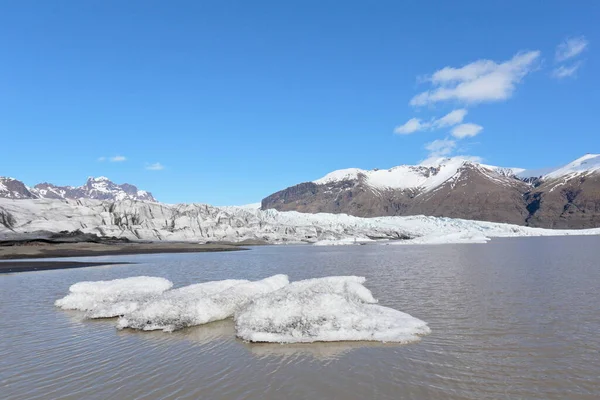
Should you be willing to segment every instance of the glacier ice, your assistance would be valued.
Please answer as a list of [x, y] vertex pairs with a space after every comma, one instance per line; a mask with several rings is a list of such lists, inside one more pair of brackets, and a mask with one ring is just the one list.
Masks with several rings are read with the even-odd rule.
[[359, 245], [376, 242], [375, 240], [367, 238], [359, 238], [353, 237], [355, 238], [333, 239], [326, 239], [320, 240], [312, 244], [315, 246], [332, 246], [355, 245]]
[[[118, 329], [131, 328], [145, 330], [157, 330], [172, 331], [190, 326], [200, 325], [231, 317], [235, 311], [256, 297], [279, 289], [289, 284], [288, 276], [284, 275], [275, 275], [264, 279], [251, 282], [245, 281], [234, 284], [230, 281], [212, 282], [196, 285], [196, 288], [189, 288], [174, 295], [168, 293], [153, 301], [148, 302], [138, 309], [124, 315], [119, 320], [117, 324]], [[203, 285], [213, 285], [210, 292], [202, 293]]]
[[[503, 237], [574, 235], [600, 235], [600, 228], [581, 230], [553, 230], [487, 222], [421, 216], [361, 218], [342, 214], [305, 214], [297, 212], [280, 212], [272, 209], [262, 210], [252, 207], [217, 207], [201, 204], [185, 204], [173, 205], [157, 203], [125, 201], [110, 202], [86, 199], [61, 201], [49, 199], [31, 200], [27, 199], [15, 200], [0, 198], [0, 212], [10, 216], [15, 222], [10, 228], [0, 224], [0, 237], [41, 230], [53, 232], [81, 230], [86, 233], [93, 233], [102, 236], [126, 237], [135, 240], [195, 241], [203, 243], [210, 241], [230, 241], [259, 240], [274, 244], [304, 243], [341, 244], [345, 241], [350, 243], [374, 237], [409, 244], [485, 242], [486, 238]], [[409, 240], [396, 240], [402, 238]]]
[[194, 315], [194, 308], [200, 302], [211, 296], [239, 284], [251, 282], [247, 280], [231, 280], [212, 281], [190, 285], [168, 291], [161, 296], [155, 298], [145, 303], [135, 310], [121, 314], [127, 316], [119, 321], [118, 326], [123, 327], [131, 325], [140, 329], [149, 330], [155, 330], [159, 329], [170, 330], [174, 330], [175, 326], [182, 325], [184, 321], [188, 321], [192, 319]]
[[238, 311], [235, 315], [236, 336], [251, 342], [269, 342], [290, 343], [324, 341], [377, 341], [406, 343], [419, 340], [420, 335], [428, 334], [430, 330], [426, 323], [405, 313], [386, 307], [375, 304], [377, 301], [363, 284], [366, 278], [353, 276], [311, 279], [295, 282], [275, 292], [256, 298]]
[[86, 281], [73, 284], [69, 289], [69, 294], [63, 298], [56, 300], [55, 305], [63, 309], [86, 311], [89, 318], [101, 318], [114, 317], [134, 310], [142, 303], [162, 294], [173, 286], [172, 282], [164, 278], [156, 277], [139, 276], [105, 281]]
[[378, 305], [370, 290], [363, 285], [365, 278], [354, 276], [329, 277], [303, 280], [290, 284], [287, 276], [279, 274], [257, 281], [231, 279], [198, 283], [170, 290], [172, 283], [164, 278], [141, 276], [108, 281], [82, 282], [72, 285], [67, 296], [56, 301], [55, 305], [61, 308], [85, 311], [88, 318], [96, 318], [120, 316], [116, 327], [120, 329], [161, 330], [169, 332], [186, 327], [205, 324], [234, 316], [236, 336], [251, 342], [266, 342], [289, 343], [341, 341], [374, 341], [406, 343], [419, 340], [419, 336], [430, 332], [426, 323], [405, 313]]

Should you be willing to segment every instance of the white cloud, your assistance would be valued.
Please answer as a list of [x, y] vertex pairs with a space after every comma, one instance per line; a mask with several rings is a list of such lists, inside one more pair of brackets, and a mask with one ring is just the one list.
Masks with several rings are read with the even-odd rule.
[[424, 148], [429, 151], [429, 158], [438, 158], [450, 155], [456, 146], [456, 142], [454, 140], [446, 139], [438, 139], [428, 143]]
[[567, 77], [574, 76], [581, 65], [581, 61], [576, 63], [569, 66], [560, 66], [552, 71], [552, 75], [554, 78], [561, 79]]
[[126, 161], [127, 158], [124, 156], [118, 155], [116, 156], [110, 157], [110, 162], [121, 162]]
[[452, 136], [457, 137], [455, 138], [461, 139], [467, 137], [473, 137], [479, 134], [483, 129], [483, 127], [479, 125], [471, 123], [466, 123], [464, 124], [458, 125], [453, 128], [451, 132]]
[[107, 158], [103, 156], [101, 157], [100, 157], [96, 160], [99, 162], [104, 162], [106, 159]]
[[472, 156], [466, 155], [464, 156], [458, 156], [462, 159], [477, 163], [481, 163], [485, 160], [482, 157], [478, 156]]
[[427, 123], [422, 123], [420, 119], [416, 118], [412, 118], [404, 124], [395, 128], [393, 133], [404, 135], [410, 134], [427, 128], [430, 125]]
[[535, 68], [536, 62], [540, 56], [540, 51], [530, 51], [516, 54], [512, 59], [499, 64], [490, 60], [479, 60], [460, 68], [446, 67], [435, 72], [429, 80], [434, 88], [421, 93], [411, 99], [410, 104], [414, 106], [420, 106], [453, 100], [468, 103], [474, 103], [506, 100], [511, 97], [517, 84], [529, 73]]
[[423, 121], [417, 118], [412, 118], [404, 124], [395, 128], [394, 133], [403, 135], [407, 135], [419, 131], [433, 129], [437, 129], [445, 127], [453, 126], [462, 122], [467, 113], [467, 109], [458, 109], [452, 111], [439, 119], [433, 118], [428, 122], [427, 121]]
[[574, 57], [578, 55], [584, 51], [587, 47], [589, 43], [584, 36], [579, 36], [581, 37], [568, 38], [558, 45], [556, 49], [555, 58], [556, 62], [561, 62]]
[[435, 123], [436, 127], [441, 127], [439, 128], [453, 126], [461, 123], [466, 115], [468, 111], [465, 109], [458, 109], [452, 111], [436, 121]]
[[150, 164], [146, 166], [147, 171], [148, 170], [152, 170], [155, 171], [162, 170], [166, 167], [159, 162], [155, 162], [157, 163]]

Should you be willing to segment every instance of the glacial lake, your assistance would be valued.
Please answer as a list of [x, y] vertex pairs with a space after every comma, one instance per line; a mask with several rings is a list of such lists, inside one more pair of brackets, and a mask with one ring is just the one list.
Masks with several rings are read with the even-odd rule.
[[[457, 399], [597, 399], [600, 392], [600, 237], [534, 238], [495, 239], [488, 244], [409, 246], [268, 246], [240, 252], [97, 257], [93, 260], [134, 262], [138, 264], [0, 275], [0, 399]], [[278, 273], [288, 274], [291, 280], [337, 275], [358, 275], [367, 277], [366, 285], [382, 305], [401, 310], [427, 322], [433, 332], [419, 342], [405, 345], [358, 342], [319, 343], [292, 345], [246, 343], [235, 338], [232, 321], [223, 321], [170, 333], [115, 330], [116, 319], [86, 320], [81, 312], [59, 310], [52, 303], [67, 294], [70, 284], [86, 280], [104, 280], [143, 275], [164, 277], [174, 282], [176, 287], [204, 281], [234, 278], [258, 279]]]

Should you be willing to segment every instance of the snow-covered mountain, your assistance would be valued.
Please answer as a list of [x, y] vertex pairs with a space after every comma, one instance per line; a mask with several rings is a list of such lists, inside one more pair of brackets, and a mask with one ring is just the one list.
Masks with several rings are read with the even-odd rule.
[[[600, 155], [588, 154], [561, 168], [547, 170], [542, 174], [520, 168], [503, 168], [479, 163], [469, 159], [447, 158], [416, 166], [404, 165], [385, 170], [363, 170], [354, 168], [335, 171], [317, 180], [300, 184], [275, 193], [262, 200], [262, 208], [286, 211], [346, 213], [352, 215], [366, 217], [404, 215], [427, 215], [501, 222], [548, 227], [581, 228], [600, 226]], [[557, 192], [548, 197], [547, 193], [557, 188]]]
[[156, 201], [150, 192], [139, 190], [136, 186], [125, 183], [120, 185], [114, 183], [105, 177], [90, 177], [84, 185], [79, 187], [65, 186], [57, 186], [50, 183], [40, 183], [31, 188], [16, 179], [0, 177], [0, 197], [4, 198], [19, 199], [33, 199], [37, 198], [62, 199], [87, 199], [110, 200], [134, 200], [155, 202]]
[[35, 196], [31, 192], [29, 188], [20, 181], [10, 177], [0, 177], [0, 198], [20, 199], [35, 198]]
[[492, 237], [590, 234], [600, 234], [600, 229], [577, 231], [561, 231], [486, 222], [420, 216], [400, 217], [361, 218], [342, 214], [311, 214], [270, 210], [264, 211], [249, 207], [215, 207], [203, 204], [184, 204], [174, 205], [126, 200], [120, 201], [36, 199], [15, 200], [11, 199], [0, 199], [0, 239], [14, 237], [15, 234], [42, 231], [58, 232], [79, 230], [101, 236], [114, 236], [148, 240], [179, 240], [200, 242], [217, 241], [240, 242], [246, 240], [257, 240], [275, 244], [296, 243], [341, 244], [356, 244], [388, 239], [387, 243], [410, 244], [483, 242]]

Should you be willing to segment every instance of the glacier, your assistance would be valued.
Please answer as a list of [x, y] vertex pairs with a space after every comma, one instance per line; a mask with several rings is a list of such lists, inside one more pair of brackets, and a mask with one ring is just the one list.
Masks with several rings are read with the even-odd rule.
[[235, 311], [246, 304], [255, 297], [277, 290], [289, 284], [288, 276], [284, 275], [276, 275], [257, 281], [220, 281], [194, 285], [190, 287], [179, 289], [175, 294], [167, 292], [164, 296], [148, 302], [138, 309], [124, 314], [118, 321], [117, 328], [121, 329], [128, 328], [144, 330], [161, 330], [169, 332], [191, 326], [200, 325], [232, 317]]
[[318, 243], [322, 245], [366, 243], [371, 241], [407, 244], [482, 243], [490, 238], [501, 237], [578, 235], [600, 235], [600, 228], [581, 230], [554, 230], [488, 222], [423, 216], [360, 218], [343, 214], [310, 214], [257, 209], [255, 204], [249, 207], [217, 207], [204, 204], [168, 204], [127, 200], [120, 201], [32, 199], [15, 200], [1, 198], [0, 203], [0, 239], [21, 233], [40, 231], [60, 232], [80, 230], [85, 233], [92, 233], [102, 236], [126, 237], [132, 240], [212, 242], [218, 241], [239, 242], [246, 240], [256, 240], [271, 244]]
[[379, 305], [370, 292], [364, 285], [365, 277], [346, 276], [311, 279], [295, 282], [275, 292], [256, 298], [236, 313], [234, 319], [237, 336], [247, 341], [258, 342], [294, 343], [324, 341], [374, 341], [408, 343], [420, 340], [420, 336], [430, 333], [430, 329], [425, 322], [397, 310]]

